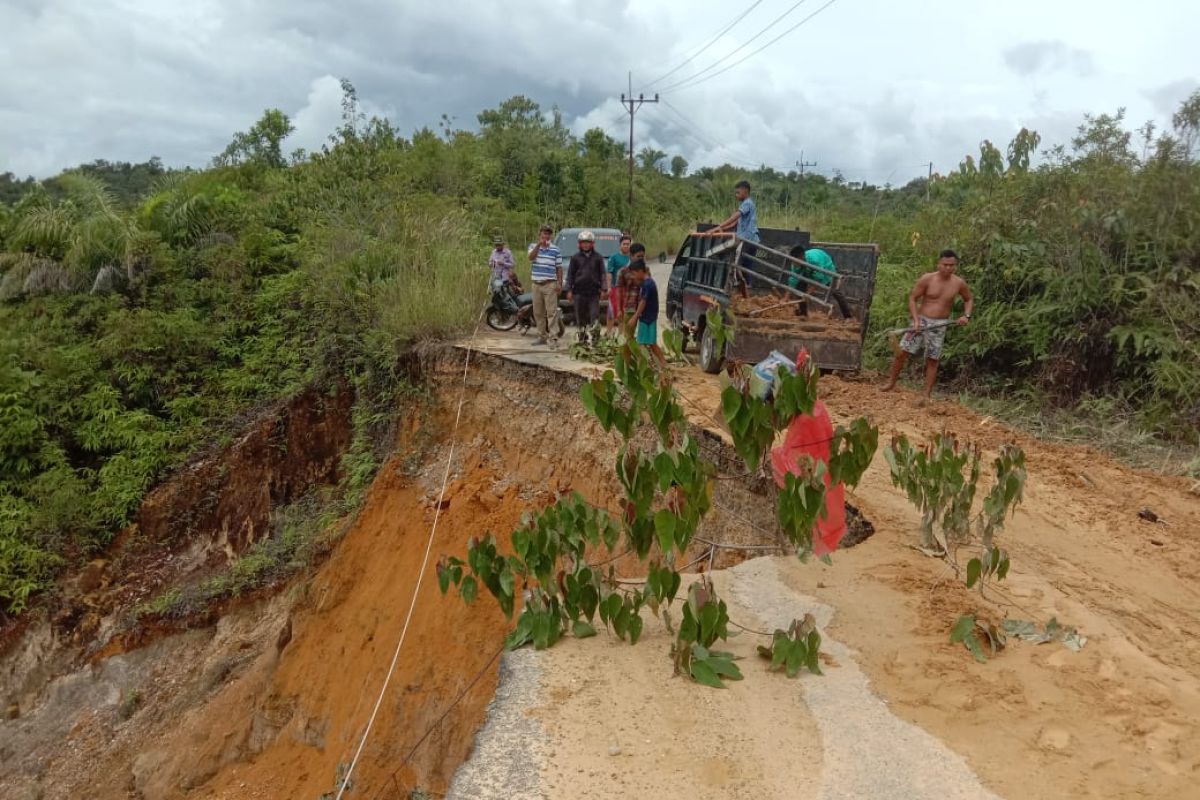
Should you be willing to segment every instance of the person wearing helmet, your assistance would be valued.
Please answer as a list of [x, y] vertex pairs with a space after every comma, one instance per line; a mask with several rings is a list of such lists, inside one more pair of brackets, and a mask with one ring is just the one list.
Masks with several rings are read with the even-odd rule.
[[574, 303], [576, 322], [579, 328], [579, 340], [585, 342], [594, 334], [597, 339], [600, 331], [592, 329], [598, 324], [600, 295], [604, 287], [605, 271], [605, 263], [603, 257], [595, 251], [595, 236], [591, 230], [583, 230], [578, 237], [578, 251], [570, 260], [567, 271], [566, 288], [568, 301]]

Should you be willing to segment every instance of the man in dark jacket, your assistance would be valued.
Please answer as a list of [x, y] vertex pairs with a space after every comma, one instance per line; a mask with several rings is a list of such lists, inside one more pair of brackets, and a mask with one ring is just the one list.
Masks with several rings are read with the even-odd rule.
[[599, 329], [592, 330], [598, 323], [600, 294], [604, 287], [605, 262], [602, 256], [594, 248], [595, 237], [591, 231], [585, 230], [578, 235], [579, 251], [570, 259], [565, 287], [567, 291], [568, 300], [574, 303], [577, 324], [580, 332], [579, 336], [580, 340], [586, 342], [592, 332], [598, 339]]

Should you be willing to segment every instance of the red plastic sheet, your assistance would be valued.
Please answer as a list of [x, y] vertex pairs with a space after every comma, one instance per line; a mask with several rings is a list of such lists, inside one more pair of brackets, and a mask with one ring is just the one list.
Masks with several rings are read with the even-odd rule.
[[[781, 488], [784, 484], [785, 473], [802, 474], [801, 463], [806, 455], [828, 467], [834, 428], [827, 410], [821, 401], [816, 400], [813, 415], [800, 415], [791, 422], [782, 444], [772, 449], [771, 459], [775, 481]], [[830, 487], [828, 473], [825, 474], [827, 514], [817, 522], [813, 535], [813, 553], [819, 557], [835, 551], [846, 532], [844, 494], [845, 488], [843, 483]], [[797, 367], [802, 367], [809, 355], [803, 348], [796, 359]]]

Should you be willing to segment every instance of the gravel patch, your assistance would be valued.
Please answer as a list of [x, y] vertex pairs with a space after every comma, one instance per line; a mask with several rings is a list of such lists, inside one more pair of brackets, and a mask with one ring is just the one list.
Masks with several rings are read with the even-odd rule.
[[499, 669], [499, 680], [495, 697], [489, 706], [485, 724], [477, 735], [472, 755], [456, 772], [446, 797], [450, 800], [544, 800], [546, 796], [541, 787], [541, 769], [546, 757], [546, 733], [540, 722], [529, 713], [541, 703], [541, 654], [528, 647], [503, 654]]

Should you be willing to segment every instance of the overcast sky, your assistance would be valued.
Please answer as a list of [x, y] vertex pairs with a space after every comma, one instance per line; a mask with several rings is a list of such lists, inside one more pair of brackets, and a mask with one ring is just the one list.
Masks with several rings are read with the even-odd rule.
[[[825, 174], [839, 168], [848, 179], [903, 184], [932, 161], [936, 172], [951, 169], [985, 137], [1003, 146], [1022, 125], [1039, 130], [1045, 144], [1067, 141], [1084, 114], [1127, 108], [1131, 127], [1151, 118], [1166, 124], [1178, 103], [1200, 85], [1195, 39], [1200, 27], [1200, 4], [1192, 0], [1111, 1], [847, 0], [796, 0], [542, 0], [340, 0], [0, 0], [0, 170], [41, 177], [92, 159], [140, 161], [157, 154], [169, 165], [203, 165], [268, 107], [282, 108], [298, 126], [286, 149], [318, 147], [340, 119], [338, 76], [351, 79], [368, 111], [389, 117], [405, 135], [448, 114], [462, 127], [474, 127], [477, 112], [521, 93], [548, 107], [557, 105], [576, 132], [597, 125], [624, 139], [628, 127], [617, 99], [632, 69], [635, 92], [661, 90], [665, 103], [645, 106], [637, 115], [638, 148], [650, 144], [699, 166], [725, 162], [792, 169], [802, 153]], [[748, 8], [748, 14], [688, 64], [657, 83], [652, 81], [688, 58]], [[740, 60], [799, 22], [799, 27], [757, 55]], [[699, 72], [692, 85], [671, 86]]]

